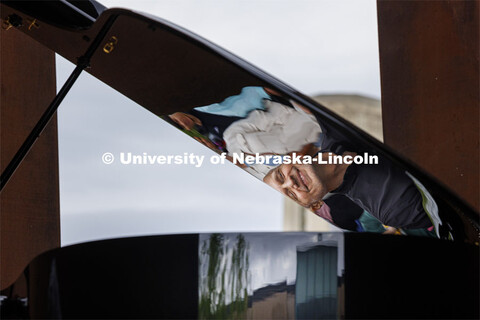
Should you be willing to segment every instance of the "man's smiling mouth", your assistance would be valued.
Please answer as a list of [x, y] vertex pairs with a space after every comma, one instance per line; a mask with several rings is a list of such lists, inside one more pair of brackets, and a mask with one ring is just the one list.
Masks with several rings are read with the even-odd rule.
[[305, 187], [308, 192], [309, 190], [307, 183], [307, 180], [303, 173], [299, 170], [297, 169], [296, 168], [299, 179], [302, 183], [304, 187]]

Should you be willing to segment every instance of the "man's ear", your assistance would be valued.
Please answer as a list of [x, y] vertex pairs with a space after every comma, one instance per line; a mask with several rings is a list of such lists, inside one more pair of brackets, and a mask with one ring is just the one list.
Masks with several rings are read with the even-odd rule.
[[321, 208], [324, 204], [325, 203], [321, 200], [317, 201], [310, 206], [310, 210], [314, 212], [315, 212]]

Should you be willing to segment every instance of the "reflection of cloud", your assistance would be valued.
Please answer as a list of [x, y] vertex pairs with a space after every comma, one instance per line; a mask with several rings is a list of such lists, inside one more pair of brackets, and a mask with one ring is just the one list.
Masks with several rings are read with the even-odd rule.
[[[308, 233], [304, 234], [296, 233], [279, 234], [271, 233], [262, 234], [248, 233], [244, 233], [245, 238], [249, 245], [249, 268], [251, 275], [250, 295], [255, 290], [264, 286], [285, 281], [289, 284], [294, 283], [296, 278], [296, 265], [297, 246], [301, 245], [310, 244], [317, 241], [318, 237], [318, 233]], [[237, 234], [224, 234], [225, 244], [230, 244], [234, 243]], [[209, 238], [209, 235], [200, 235], [200, 243]]]
[[[344, 268], [343, 233], [323, 233], [319, 240], [319, 233], [309, 233], [242, 233], [248, 245], [249, 273], [249, 280], [247, 284], [248, 294], [252, 295], [254, 290], [285, 281], [287, 285], [295, 284], [296, 280], [297, 266], [297, 249], [302, 248], [304, 249], [316, 244], [320, 241], [324, 241], [327, 243], [335, 243], [338, 248], [338, 256], [337, 275], [341, 276]], [[226, 263], [228, 273], [230, 270], [230, 262], [232, 251], [237, 239], [238, 233], [222, 233], [224, 253], [225, 253], [224, 260], [222, 266]], [[201, 260], [205, 263], [200, 266], [201, 281], [204, 281], [206, 276], [207, 261], [204, 256]], [[204, 242], [210, 239], [211, 234], [201, 234], [199, 240], [201, 250]], [[223, 288], [227, 293], [231, 289], [227, 282], [224, 287], [217, 289], [220, 290]]]

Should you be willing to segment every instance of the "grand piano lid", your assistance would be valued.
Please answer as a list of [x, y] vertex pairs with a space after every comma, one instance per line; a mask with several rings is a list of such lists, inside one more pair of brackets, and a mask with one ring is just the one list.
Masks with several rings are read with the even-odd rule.
[[[27, 9], [22, 2], [1, 2], [2, 28], [17, 28], [75, 64], [89, 52], [94, 52], [88, 61], [89, 67], [85, 70], [153, 113], [160, 116], [220, 101], [227, 97], [238, 93], [239, 88], [247, 86], [267, 86], [305, 106], [321, 118], [324, 126], [333, 128], [356, 143], [363, 145], [384, 156], [410, 173], [449, 208], [448, 212], [457, 230], [462, 231], [463, 224], [468, 225], [468, 241], [478, 242], [479, 214], [443, 186], [407, 160], [403, 159], [386, 146], [317, 103], [278, 80], [231, 53], [215, 45], [193, 33], [162, 19], [123, 9], [105, 9], [96, 19], [93, 13], [80, 16], [77, 28], [65, 23], [55, 22], [34, 10], [30, 1]], [[36, 2], [39, 7], [45, 6], [43, 2]], [[78, 17], [78, 7], [72, 8]], [[89, 26], [88, 20], [95, 19]], [[58, 1], [64, 6], [65, 1]]]
[[[2, 3], [1, 17], [4, 22], [15, 14], [22, 23], [17, 28], [52, 50], [76, 64], [79, 58], [83, 56], [93, 41], [108, 21], [115, 21], [102, 38], [101, 44], [92, 56], [87, 71], [94, 76], [157, 115], [164, 115], [175, 111], [184, 110], [196, 105], [206, 105], [217, 101], [223, 97], [235, 94], [238, 87], [250, 85], [267, 85], [253, 73], [262, 73], [241, 59], [198, 36], [167, 21], [154, 17], [149, 17], [126, 9], [110, 9], [103, 11], [91, 26], [83, 30], [78, 30], [49, 23], [41, 20], [44, 15], [34, 17], [28, 14], [33, 12], [30, 2], [28, 8], [24, 8], [23, 2], [15, 2], [14, 8], [10, 2]], [[195, 94], [190, 94], [190, 88], [195, 88]], [[42, 7], [43, 2], [37, 2], [36, 6]]]
[[[54, 1], [50, 0], [42, 1], [40, 6], [38, 1], [19, 1], [3, 0], [2, 3], [4, 3], [11, 7], [36, 18], [38, 20], [62, 28], [74, 30], [82, 30], [90, 28], [98, 17], [98, 16], [107, 8], [95, 0], [85, 0], [81, 1], [75, 0], [60, 0]], [[31, 23], [30, 21], [29, 27], [38, 28], [39, 24]], [[9, 21], [14, 25], [23, 21], [16, 20]]]

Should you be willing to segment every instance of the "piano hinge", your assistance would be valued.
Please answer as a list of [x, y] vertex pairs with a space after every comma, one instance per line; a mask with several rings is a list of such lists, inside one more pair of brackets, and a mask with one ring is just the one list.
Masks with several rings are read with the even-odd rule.
[[7, 30], [8, 30], [12, 27], [18, 27], [22, 26], [22, 18], [19, 16], [15, 14], [12, 14], [3, 19], [2, 25], [2, 29]]
[[118, 42], [118, 41], [117, 37], [113, 36], [112, 36], [103, 47], [103, 51], [108, 54], [112, 52], [113, 51], [115, 47]]

